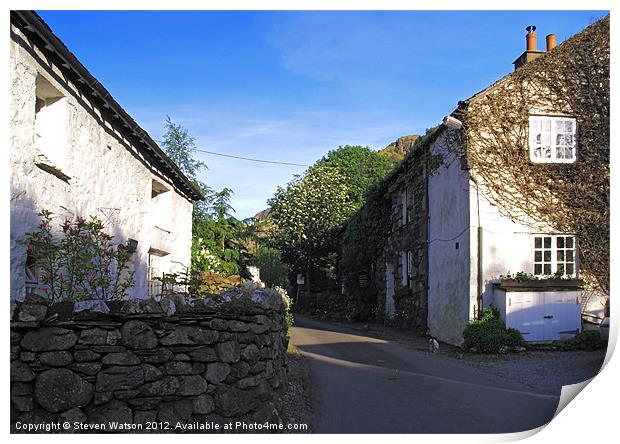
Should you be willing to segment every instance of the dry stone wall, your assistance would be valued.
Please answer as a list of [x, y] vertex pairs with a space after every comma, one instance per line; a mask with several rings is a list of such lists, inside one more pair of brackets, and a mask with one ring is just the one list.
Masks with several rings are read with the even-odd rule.
[[[180, 305], [178, 300], [174, 316], [164, 313], [172, 301], [129, 301], [105, 314], [97, 312], [79, 312], [62, 321], [62, 307], [50, 307], [30, 302], [17, 305], [11, 328], [11, 425], [14, 432], [28, 431], [28, 424], [69, 423], [71, 428], [59, 432], [81, 431], [101, 424], [109, 428], [114, 423], [128, 425], [130, 430], [163, 432], [200, 431], [208, 424], [223, 424], [234, 420], [249, 423], [279, 423], [278, 394], [285, 385], [287, 340], [286, 304], [260, 290], [247, 297], [224, 300], [216, 307], [212, 301]], [[45, 311], [45, 320], [19, 321], [21, 314]], [[36, 304], [43, 308], [33, 310]]]

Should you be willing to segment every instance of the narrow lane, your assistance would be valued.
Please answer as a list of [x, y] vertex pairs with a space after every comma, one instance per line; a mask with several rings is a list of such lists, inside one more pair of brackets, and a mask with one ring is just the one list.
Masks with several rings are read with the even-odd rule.
[[368, 337], [350, 329], [308, 319], [296, 315], [296, 325], [292, 331], [291, 340], [310, 361], [314, 398], [314, 432], [319, 433], [503, 433], [524, 431], [541, 426], [552, 419], [560, 397], [532, 392], [529, 388], [514, 382], [480, 372], [470, 366], [422, 351], [410, 349], [399, 344]]

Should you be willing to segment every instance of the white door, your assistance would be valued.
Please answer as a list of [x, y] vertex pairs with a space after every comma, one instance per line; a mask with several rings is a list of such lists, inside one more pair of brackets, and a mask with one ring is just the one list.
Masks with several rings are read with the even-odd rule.
[[395, 313], [394, 296], [394, 268], [392, 264], [386, 262], [386, 277], [385, 275], [386, 283], [386, 288], [385, 311], [385, 319], [392, 319]]
[[508, 328], [514, 328], [520, 330], [525, 341], [544, 341], [544, 299], [541, 293], [535, 292], [507, 292], [506, 324]]
[[580, 331], [581, 327], [581, 307], [579, 303], [579, 292], [572, 291], [546, 292], [542, 293], [544, 297], [544, 340], [558, 340], [566, 336], [570, 337]]

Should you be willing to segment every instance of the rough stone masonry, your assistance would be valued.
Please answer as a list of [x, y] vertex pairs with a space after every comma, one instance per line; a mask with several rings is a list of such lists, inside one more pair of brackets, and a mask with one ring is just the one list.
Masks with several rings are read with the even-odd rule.
[[[174, 301], [175, 313], [170, 315], [171, 300], [128, 301], [107, 313], [82, 311], [63, 320], [53, 312], [58, 307], [44, 305], [37, 299], [18, 304], [11, 327], [11, 426], [13, 432], [29, 431], [26, 424], [71, 423], [71, 428], [59, 432], [85, 431], [109, 423], [130, 424], [140, 432], [190, 431], [186, 426], [193, 424], [222, 424], [232, 421], [279, 423], [278, 394], [285, 385], [287, 337], [286, 311], [288, 305], [275, 290], [259, 289], [250, 294], [226, 294], [218, 300]], [[44, 314], [27, 321], [18, 319], [31, 319], [33, 313]], [[165, 423], [182, 428], [163, 428]]]

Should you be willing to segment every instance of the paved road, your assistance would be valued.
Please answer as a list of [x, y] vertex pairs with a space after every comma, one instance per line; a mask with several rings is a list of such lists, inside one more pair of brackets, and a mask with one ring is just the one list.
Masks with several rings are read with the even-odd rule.
[[559, 401], [558, 396], [535, 393], [529, 388], [514, 382], [481, 372], [462, 363], [394, 343], [364, 336], [357, 331], [312, 320], [296, 315], [296, 325], [292, 332], [291, 340], [310, 361], [314, 399], [314, 433], [503, 433], [529, 430], [547, 423], [553, 416]]

